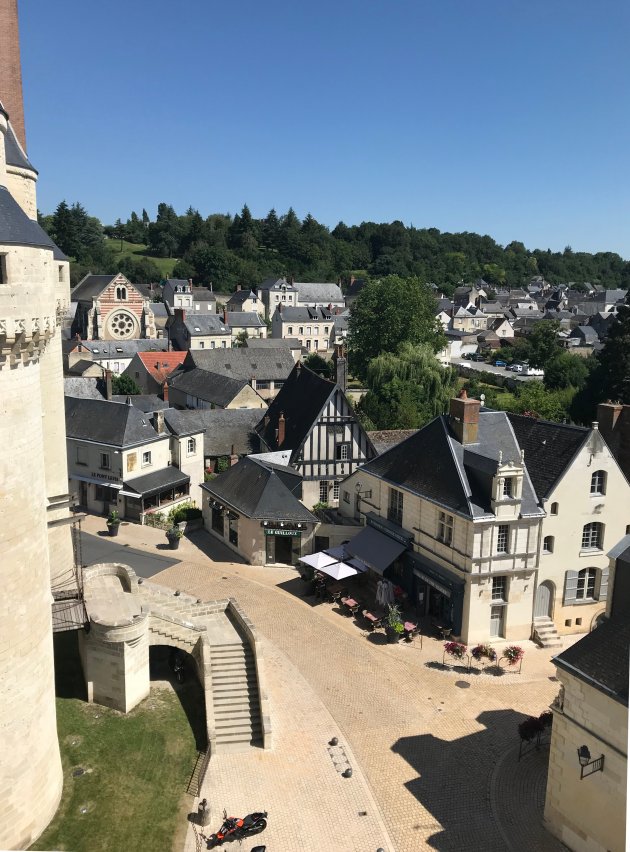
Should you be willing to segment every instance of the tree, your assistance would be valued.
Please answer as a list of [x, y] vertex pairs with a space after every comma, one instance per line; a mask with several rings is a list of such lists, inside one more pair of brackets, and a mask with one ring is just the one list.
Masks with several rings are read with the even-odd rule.
[[235, 343], [235, 347], [238, 348], [247, 347], [247, 340], [250, 338], [246, 329], [244, 329], [236, 335]]
[[396, 353], [402, 343], [425, 344], [435, 353], [444, 346], [444, 337], [435, 317], [436, 301], [429, 287], [417, 278], [401, 278], [397, 276], [389, 276], [378, 281], [369, 281], [351, 307], [348, 339], [349, 365], [352, 372], [361, 378], [366, 378], [370, 361], [383, 353]]
[[333, 366], [331, 362], [325, 359], [317, 353], [312, 353], [306, 357], [303, 362], [306, 367], [326, 379], [330, 379], [333, 371]]
[[562, 353], [562, 348], [558, 336], [560, 325], [557, 320], [542, 320], [536, 324], [528, 338], [530, 352], [529, 357], [530, 365], [536, 368], [546, 368], [548, 364]]
[[137, 395], [142, 393], [141, 389], [132, 377], [125, 375], [112, 376], [112, 390], [115, 395]]
[[589, 374], [589, 366], [587, 359], [565, 352], [552, 359], [545, 367], [544, 384], [546, 388], [552, 390], [570, 387], [580, 389], [584, 384]]
[[593, 387], [597, 390], [596, 396], [600, 402], [608, 399], [625, 404], [630, 404], [630, 292], [623, 306], [619, 308], [615, 322], [611, 326], [605, 345], [599, 355], [599, 364], [592, 374]]
[[570, 419], [570, 410], [575, 390], [571, 387], [560, 390], [547, 390], [540, 381], [519, 382], [514, 400], [507, 408], [515, 413], [531, 415], [558, 422], [564, 422]]

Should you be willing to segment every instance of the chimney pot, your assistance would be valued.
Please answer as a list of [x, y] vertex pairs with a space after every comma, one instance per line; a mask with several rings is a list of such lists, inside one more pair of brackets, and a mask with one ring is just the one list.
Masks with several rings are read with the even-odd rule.
[[224, 308], [223, 315], [223, 320], [225, 325], [229, 324], [228, 323], [228, 313], [227, 308]]
[[278, 447], [281, 447], [284, 443], [286, 431], [286, 423], [283, 412], [280, 412], [278, 423], [278, 432], [277, 441]]
[[236, 291], [239, 292], [241, 291], [242, 287], [242, 285], [241, 284], [237, 284], [236, 287]]
[[164, 403], [169, 401], [169, 388], [167, 382], [165, 381], [162, 386], [162, 395]]

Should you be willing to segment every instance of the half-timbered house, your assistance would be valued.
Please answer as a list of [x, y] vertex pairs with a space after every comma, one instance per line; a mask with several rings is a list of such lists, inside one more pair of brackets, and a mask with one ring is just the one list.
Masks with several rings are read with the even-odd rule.
[[376, 455], [373, 445], [358, 420], [341, 387], [337, 384], [324, 379], [298, 362], [256, 429], [263, 444], [269, 451], [291, 450], [290, 462], [303, 476], [303, 503], [309, 507], [321, 502], [337, 506], [339, 499], [339, 482]]

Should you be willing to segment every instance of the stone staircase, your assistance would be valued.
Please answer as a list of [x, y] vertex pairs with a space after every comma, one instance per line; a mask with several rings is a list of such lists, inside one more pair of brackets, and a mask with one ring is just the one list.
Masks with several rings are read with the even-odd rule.
[[246, 750], [253, 745], [262, 745], [261, 713], [255, 660], [253, 652], [249, 646], [243, 643], [230, 643], [232, 644], [213, 645], [211, 655], [211, 670], [217, 753]]
[[543, 648], [561, 647], [562, 643], [554, 623], [548, 616], [543, 616], [534, 618], [534, 638], [540, 643]]

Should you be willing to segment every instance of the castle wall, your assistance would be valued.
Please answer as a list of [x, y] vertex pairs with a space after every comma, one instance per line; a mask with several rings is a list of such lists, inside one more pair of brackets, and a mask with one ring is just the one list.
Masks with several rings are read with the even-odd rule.
[[36, 183], [37, 177], [35, 172], [14, 166], [7, 165], [6, 170], [6, 185], [8, 190], [30, 219], [37, 220]]

